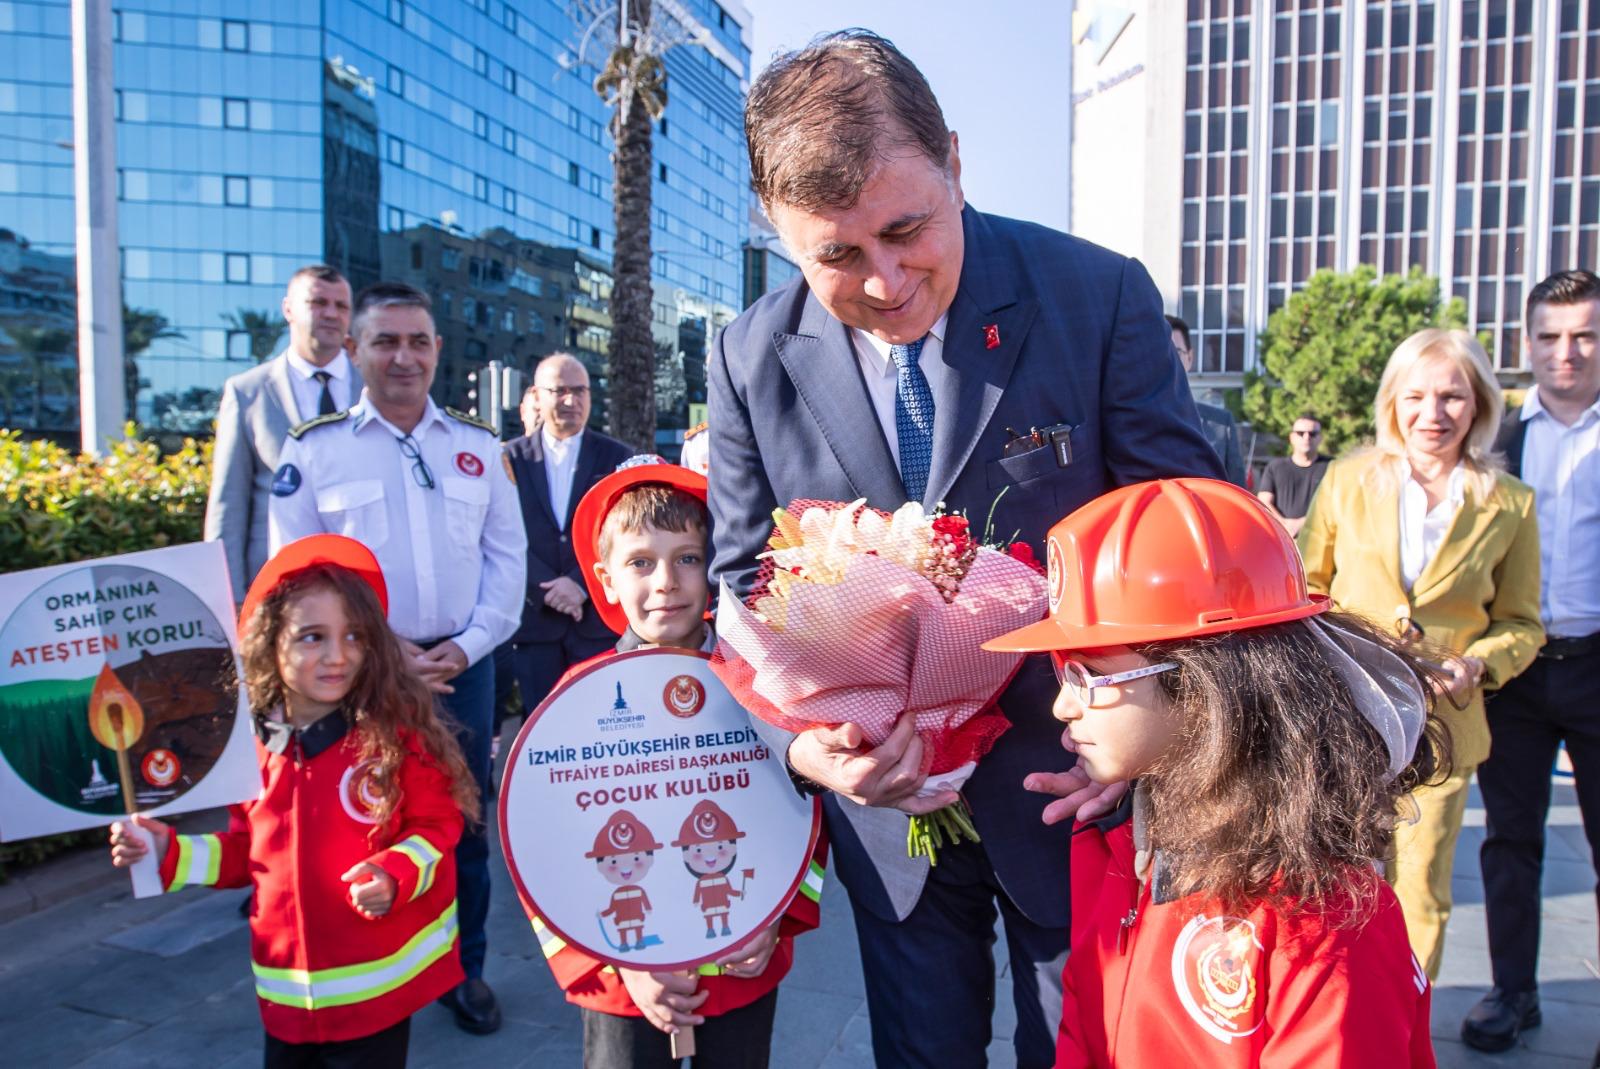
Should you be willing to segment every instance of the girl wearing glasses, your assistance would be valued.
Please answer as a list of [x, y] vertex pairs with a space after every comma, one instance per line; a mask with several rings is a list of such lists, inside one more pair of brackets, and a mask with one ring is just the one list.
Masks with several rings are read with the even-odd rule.
[[1057, 1066], [1432, 1066], [1429, 981], [1409, 949], [1397, 898], [1376, 869], [1393, 836], [1397, 800], [1413, 787], [1446, 773], [1444, 731], [1431, 715], [1430, 670], [1397, 641], [1357, 619], [1327, 612], [1327, 599], [1309, 593], [1295, 546], [1264, 505], [1244, 490], [1213, 480], [1179, 479], [1133, 485], [1105, 495], [1057, 524], [1048, 537], [1051, 616], [988, 644], [994, 650], [1049, 653], [1062, 685], [1053, 713], [1068, 726], [1062, 740], [1095, 782], [1134, 781], [1119, 810], [1076, 831], [1072, 862], [1073, 928], [1056, 1062]]

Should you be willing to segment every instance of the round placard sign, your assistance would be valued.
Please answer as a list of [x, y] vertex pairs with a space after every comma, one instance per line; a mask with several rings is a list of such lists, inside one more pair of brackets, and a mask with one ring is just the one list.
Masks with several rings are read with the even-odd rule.
[[612, 965], [653, 971], [690, 968], [723, 957], [779, 918], [798, 891], [820, 832], [820, 803], [797, 794], [783, 765], [752, 730], [748, 715], [712, 672], [704, 652], [651, 648], [599, 660], [574, 674], [532, 713], [508, 756], [500, 796], [499, 824], [504, 854], [517, 888], [547, 926], [568, 943]]

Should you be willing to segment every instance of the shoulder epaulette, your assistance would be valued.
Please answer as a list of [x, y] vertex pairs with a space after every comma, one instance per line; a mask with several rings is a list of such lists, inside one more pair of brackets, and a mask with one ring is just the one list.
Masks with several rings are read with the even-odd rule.
[[300, 439], [309, 431], [319, 426], [328, 425], [342, 421], [349, 417], [349, 410], [317, 416], [294, 427], [288, 432], [290, 437], [296, 440]]
[[443, 411], [451, 417], [459, 421], [481, 429], [491, 434], [497, 434], [495, 428], [488, 423], [452, 407], [446, 406]]
[[684, 440], [686, 441], [707, 431], [709, 427], [708, 421], [703, 421], [685, 431]]

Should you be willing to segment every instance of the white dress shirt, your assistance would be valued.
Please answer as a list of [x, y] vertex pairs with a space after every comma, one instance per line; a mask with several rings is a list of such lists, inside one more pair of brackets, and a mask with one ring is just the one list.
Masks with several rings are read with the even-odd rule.
[[416, 642], [452, 637], [473, 664], [511, 636], [520, 623], [526, 576], [526, 537], [518, 496], [494, 434], [447, 414], [429, 399], [423, 418], [410, 434], [434, 484], [431, 489], [420, 483], [415, 463], [401, 451], [402, 432], [378, 414], [364, 394], [343, 419], [322, 424], [284, 442], [269, 509], [271, 552], [310, 533], [333, 532], [357, 539], [372, 549], [384, 574], [388, 596], [388, 620], [397, 634]]
[[1420, 575], [1437, 552], [1457, 512], [1464, 502], [1465, 468], [1459, 463], [1450, 475], [1445, 496], [1430, 510], [1427, 505], [1426, 491], [1413, 477], [1409, 464], [1402, 464], [1403, 479], [1399, 510], [1401, 574], [1404, 587], [1409, 593]]
[[583, 430], [567, 438], [558, 438], [549, 433], [548, 426], [541, 426], [540, 431], [550, 503], [559, 529], [565, 529], [577, 461], [583, 436]]
[[1600, 400], [1588, 409], [1569, 427], [1560, 423], [1542, 406], [1536, 385], [1526, 395], [1520, 417], [1527, 423], [1522, 462], [1522, 479], [1534, 488], [1541, 549], [1541, 602], [1544, 625], [1551, 637], [1580, 637], [1600, 632]]
[[[859, 328], [852, 328], [850, 334], [870, 399], [897, 468], [899, 464], [897, 428], [895, 410], [898, 369], [891, 358], [891, 344]], [[942, 345], [948, 317], [948, 312], [939, 318], [925, 337], [918, 364], [928, 382], [932, 395], [939, 396], [938, 382], [943, 376]]]
[[290, 349], [284, 353], [288, 365], [290, 382], [298, 409], [298, 420], [302, 422], [319, 416], [322, 383], [315, 378], [316, 373], [326, 371], [330, 376], [328, 385], [337, 412], [352, 407], [352, 380], [350, 360], [342, 349], [326, 367], [318, 367]]

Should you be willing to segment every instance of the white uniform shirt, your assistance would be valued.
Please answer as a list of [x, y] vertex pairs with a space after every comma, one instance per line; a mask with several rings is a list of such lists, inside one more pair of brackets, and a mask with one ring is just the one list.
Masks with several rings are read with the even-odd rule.
[[[895, 407], [898, 370], [891, 356], [891, 344], [863, 330], [852, 328], [850, 333], [869, 396], [897, 468], [899, 464], [897, 426], [895, 416]], [[948, 314], [940, 317], [925, 337], [918, 364], [929, 384], [931, 393], [937, 398], [939, 381], [943, 376], [942, 346], [948, 318]]]
[[401, 447], [402, 433], [375, 411], [365, 393], [345, 417], [319, 425], [286, 440], [275, 477], [269, 513], [271, 552], [303, 536], [325, 531], [359, 539], [373, 551], [383, 571], [388, 590], [388, 620], [396, 633], [415, 642], [452, 637], [474, 664], [511, 636], [519, 624], [526, 578], [526, 536], [517, 494], [497, 439], [487, 430], [448, 415], [429, 399], [424, 416], [411, 435], [434, 480], [433, 490], [421, 485]]
[[1428, 510], [1426, 491], [1413, 477], [1409, 465], [1402, 464], [1403, 479], [1399, 512], [1401, 572], [1404, 588], [1409, 592], [1438, 550], [1456, 513], [1464, 502], [1465, 468], [1460, 464], [1451, 472], [1445, 496], [1432, 510]]
[[1580, 637], [1600, 632], [1600, 401], [1585, 411], [1571, 427], [1562, 425], [1542, 406], [1536, 386], [1526, 396], [1520, 416], [1527, 423], [1522, 462], [1522, 479], [1534, 488], [1541, 549], [1541, 600], [1543, 621], [1551, 637]]
[[558, 438], [551, 434], [546, 426], [541, 426], [540, 432], [544, 458], [544, 467], [551, 506], [559, 527], [564, 530], [570, 501], [577, 461], [583, 436], [583, 431], [566, 438]]
[[316, 372], [325, 371], [330, 375], [328, 386], [337, 412], [352, 407], [352, 382], [351, 363], [343, 350], [325, 367], [319, 368], [290, 349], [285, 351], [284, 356], [288, 366], [290, 383], [298, 409], [298, 419], [303, 422], [319, 415], [322, 385], [315, 377]]

